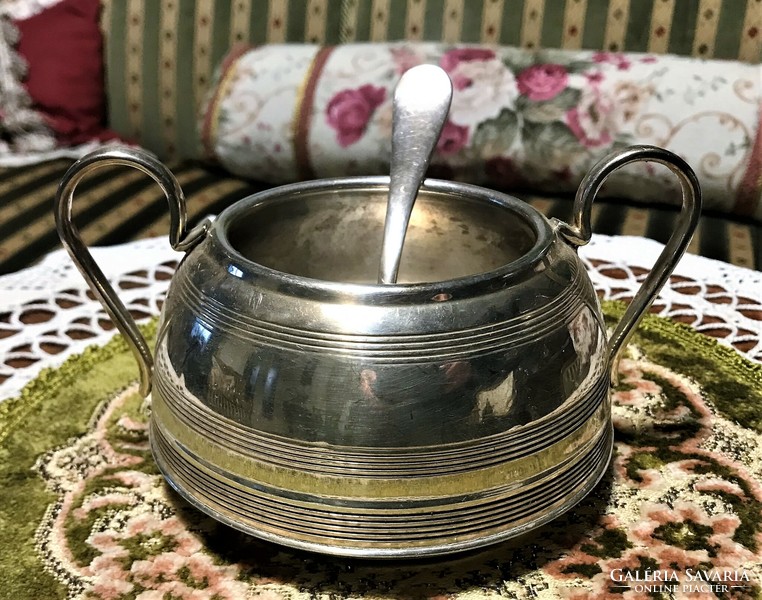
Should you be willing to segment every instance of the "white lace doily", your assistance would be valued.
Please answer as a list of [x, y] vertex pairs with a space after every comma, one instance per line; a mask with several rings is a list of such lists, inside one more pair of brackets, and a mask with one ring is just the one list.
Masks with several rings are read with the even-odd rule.
[[[115, 334], [114, 327], [65, 252], [59, 251], [48, 256], [37, 266], [0, 278], [0, 401], [14, 396], [44, 368], [58, 366], [67, 358], [93, 344], [104, 344]], [[686, 322], [699, 331], [710, 334], [755, 361], [762, 362], [762, 273], [697, 256], [686, 254], [654, 306], [657, 313]], [[166, 236], [105, 248], [93, 248], [93, 255], [129, 309], [141, 320], [158, 315], [174, 268], [182, 255], [170, 249]], [[626, 299], [632, 297], [661, 250], [663, 245], [643, 238], [597, 236], [580, 251], [595, 286], [605, 299]]]

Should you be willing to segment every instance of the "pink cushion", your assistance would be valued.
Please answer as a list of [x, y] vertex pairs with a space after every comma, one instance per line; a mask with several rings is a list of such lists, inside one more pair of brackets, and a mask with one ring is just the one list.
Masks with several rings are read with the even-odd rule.
[[36, 109], [42, 113], [48, 126], [53, 130], [60, 145], [74, 145], [98, 138], [109, 137], [105, 129], [105, 107], [102, 36], [99, 26], [100, 0], [65, 0], [29, 18], [15, 22], [21, 34], [17, 50], [29, 65], [24, 83]]

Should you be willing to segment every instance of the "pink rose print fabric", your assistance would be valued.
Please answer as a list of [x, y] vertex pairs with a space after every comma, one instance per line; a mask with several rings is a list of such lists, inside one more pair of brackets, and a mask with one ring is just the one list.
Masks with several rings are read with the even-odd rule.
[[602, 95], [598, 89], [594, 87], [582, 94], [579, 105], [568, 110], [565, 115], [565, 123], [581, 144], [588, 148], [594, 148], [611, 145], [613, 139], [612, 134], [614, 124], [610, 120], [614, 107], [612, 100]]
[[[431, 163], [432, 172], [449, 178], [506, 190], [521, 189], [557, 194], [573, 194], [587, 171], [606, 154], [636, 143], [665, 147], [683, 157], [695, 170], [702, 186], [705, 207], [762, 219], [762, 129], [760, 125], [762, 86], [758, 65], [677, 57], [611, 52], [543, 50], [426, 43], [379, 44], [349, 44], [331, 48], [312, 46], [266, 46], [250, 50], [229, 63], [205, 111], [202, 127], [208, 154], [236, 175], [278, 183], [317, 177], [387, 174], [390, 160], [393, 89], [402, 74], [416, 64], [439, 64], [452, 79], [454, 91], [448, 120]], [[662, 166], [640, 163], [623, 168], [607, 180], [602, 196], [675, 204], [680, 202], [679, 185], [674, 175]]]
[[346, 147], [356, 142], [361, 138], [374, 111], [384, 101], [386, 94], [386, 89], [369, 85], [364, 85], [359, 88], [343, 90], [333, 97], [326, 108], [326, 118], [330, 126], [336, 130], [337, 140], [340, 146]]
[[446, 121], [436, 147], [436, 150], [443, 156], [456, 154], [464, 148], [468, 141], [468, 128], [457, 125], [450, 121]]
[[568, 79], [567, 71], [563, 66], [554, 64], [546, 64], [544, 65], [534, 65], [523, 70], [517, 77], [517, 83], [519, 92], [531, 100], [536, 101], [544, 101], [551, 100], [567, 87]]
[[494, 59], [496, 55], [494, 50], [476, 47], [463, 47], [450, 50], [444, 53], [440, 61], [440, 66], [450, 74], [457, 68], [459, 64], [463, 62], [482, 61], [486, 61]]

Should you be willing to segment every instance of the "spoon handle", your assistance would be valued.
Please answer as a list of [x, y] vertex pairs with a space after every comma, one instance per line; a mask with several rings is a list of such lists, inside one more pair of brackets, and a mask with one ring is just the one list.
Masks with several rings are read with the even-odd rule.
[[393, 105], [392, 147], [389, 195], [378, 279], [379, 284], [396, 284], [405, 237], [413, 206], [449, 111], [452, 94], [452, 83], [443, 69], [433, 65], [420, 65], [410, 69], [403, 74], [395, 90]]

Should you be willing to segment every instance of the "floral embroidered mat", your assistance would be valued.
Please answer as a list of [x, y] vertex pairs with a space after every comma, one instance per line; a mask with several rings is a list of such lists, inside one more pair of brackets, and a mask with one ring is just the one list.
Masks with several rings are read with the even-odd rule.
[[[58, 369], [45, 371], [16, 397], [0, 406], [0, 598], [200, 599], [425, 598], [758, 598], [762, 593], [762, 368], [711, 339], [672, 321], [650, 315], [640, 328], [621, 366], [620, 382], [613, 395], [616, 442], [614, 463], [594, 492], [563, 517], [522, 538], [473, 553], [422, 562], [374, 562], [332, 558], [291, 550], [250, 538], [217, 523], [187, 505], [164, 482], [152, 460], [147, 441], [147, 406], [137, 394], [133, 359], [121, 338], [72, 358]], [[613, 323], [623, 310], [620, 304], [605, 303], [606, 317]]]

